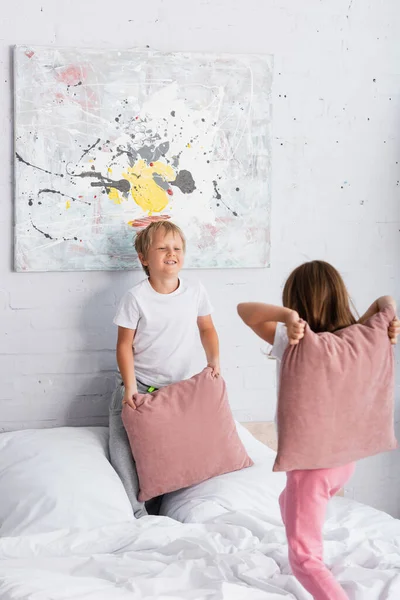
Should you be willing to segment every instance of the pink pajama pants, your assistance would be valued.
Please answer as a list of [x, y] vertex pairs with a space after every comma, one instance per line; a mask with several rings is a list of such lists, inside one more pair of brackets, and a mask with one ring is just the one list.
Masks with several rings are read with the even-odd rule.
[[347, 595], [323, 562], [323, 540], [322, 531], [328, 502], [344, 485], [350, 478], [354, 472], [355, 464], [351, 463], [338, 468], [294, 471], [287, 473], [287, 485], [279, 499], [283, 521], [285, 525], [289, 549], [289, 560], [293, 573], [308, 592], [317, 600], [349, 600]]

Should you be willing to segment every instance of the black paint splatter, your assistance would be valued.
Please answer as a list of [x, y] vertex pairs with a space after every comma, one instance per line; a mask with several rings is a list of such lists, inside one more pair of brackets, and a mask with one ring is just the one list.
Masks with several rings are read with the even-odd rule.
[[100, 181], [91, 182], [91, 187], [104, 187], [108, 194], [110, 189], [114, 188], [125, 194], [129, 193], [130, 189], [130, 183], [125, 179], [121, 179], [117, 181], [108, 178], [103, 176], [100, 172], [92, 172], [88, 171], [77, 174], [73, 174], [74, 177], [89, 178], [96, 178]]
[[92, 203], [66, 194], [58, 190], [57, 190], [45, 188], [40, 190], [39, 189], [38, 196], [45, 193], [52, 194], [56, 194], [70, 199], [74, 201], [78, 202], [91, 206]]
[[217, 181], [215, 180], [214, 179], [213, 183], [215, 191], [216, 196], [215, 196], [217, 200], [221, 200], [222, 197], [217, 187]]
[[50, 239], [56, 239], [49, 234], [41, 230], [31, 221], [32, 225], [36, 231], [37, 231], [42, 234], [45, 238]]
[[[170, 186], [169, 182], [165, 180], [162, 176], [156, 173], [153, 173], [152, 177], [154, 182], [162, 189], [166, 191], [168, 191], [170, 187]], [[137, 190], [137, 186], [134, 186], [136, 191]]]
[[48, 174], [57, 176], [62, 177], [64, 177], [64, 174], [54, 173], [52, 173], [52, 172], [42, 168], [34, 165], [28, 162], [24, 159], [16, 152], [15, 154], [18, 161], [23, 163], [35, 169], [39, 170]]
[[143, 145], [137, 152], [143, 159], [149, 163], [152, 162], [156, 162], [161, 156], [165, 157], [169, 150], [170, 145], [168, 141], [160, 143], [157, 147], [147, 145]]
[[98, 138], [95, 143], [89, 146], [84, 152], [80, 158], [78, 162], [79, 163], [85, 155], [87, 155], [101, 140], [101, 138]]
[[[221, 195], [218, 189], [216, 180], [213, 180], [213, 183], [215, 192], [215, 196], [217, 200], [218, 201], [224, 205], [233, 215], [237, 217], [238, 215], [238, 213], [230, 208], [223, 200]], [[219, 206], [218, 202], [217, 205], [218, 206]]]
[[91, 182], [91, 187], [105, 187], [108, 194], [112, 187], [113, 188], [118, 190], [122, 193], [125, 194], [129, 193], [130, 189], [130, 183], [125, 179], [121, 179], [117, 181], [113, 181], [105, 178], [101, 181], [95, 182]]
[[34, 229], [40, 233], [47, 239], [56, 240], [61, 239], [64, 241], [75, 241], [79, 238], [75, 237], [71, 238], [66, 238], [64, 237], [60, 238], [54, 237], [39, 228], [33, 223], [32, 219], [31, 218], [31, 223]]
[[172, 186], [178, 187], [181, 191], [181, 192], [185, 194], [189, 194], [193, 192], [196, 188], [194, 180], [192, 174], [186, 170], [182, 170], [178, 172], [176, 179], [172, 182], [170, 182]]
[[126, 149], [121, 146], [118, 147], [117, 150], [116, 154], [112, 157], [112, 162], [110, 163], [110, 167], [114, 165], [117, 158], [123, 154], [126, 154], [128, 158], [128, 162], [130, 167], [133, 167], [137, 158], [138, 153], [137, 152], [132, 146], [128, 145], [127, 149]]
[[178, 168], [179, 167], [179, 163], [182, 152], [181, 150], [178, 154], [173, 156], [172, 159], [172, 164], [174, 168]]

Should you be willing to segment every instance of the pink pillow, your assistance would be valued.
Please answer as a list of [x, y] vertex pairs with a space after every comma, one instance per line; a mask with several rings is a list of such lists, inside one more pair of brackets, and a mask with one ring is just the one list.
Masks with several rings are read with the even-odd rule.
[[218, 475], [248, 467], [253, 464], [239, 438], [228, 401], [225, 383], [221, 377], [213, 380], [210, 367], [192, 378], [163, 388], [151, 394], [139, 394], [134, 398], [137, 410], [125, 405], [122, 412], [122, 419], [127, 432], [133, 456], [136, 464], [140, 487], [139, 500], [145, 501], [157, 496], [196, 484]]
[[388, 325], [395, 315], [392, 307], [388, 306], [385, 310], [373, 316], [363, 325], [354, 325], [333, 333], [314, 334], [307, 325], [304, 339], [296, 346], [289, 346], [282, 358], [280, 388], [278, 403], [278, 452], [273, 471], [285, 471], [337, 467], [368, 456], [395, 449], [397, 444], [394, 432], [394, 355], [388, 336]]

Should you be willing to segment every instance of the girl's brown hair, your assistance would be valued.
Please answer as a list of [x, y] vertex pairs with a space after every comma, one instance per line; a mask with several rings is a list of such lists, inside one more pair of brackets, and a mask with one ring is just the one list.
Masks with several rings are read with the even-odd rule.
[[[134, 245], [137, 253], [142, 255], [145, 260], [147, 257], [148, 251], [152, 242], [153, 236], [158, 229], [163, 229], [166, 234], [171, 233], [175, 236], [179, 236], [182, 241], [182, 247], [184, 254], [186, 250], [186, 239], [181, 229], [171, 221], [165, 220], [161, 221], [155, 221], [142, 230], [136, 235]], [[146, 265], [141, 265], [148, 276], [150, 274]]]
[[332, 332], [357, 323], [350, 307], [350, 298], [342, 277], [336, 269], [327, 262], [317, 260], [302, 264], [292, 272], [285, 284], [283, 292], [283, 305], [287, 308], [297, 311], [300, 317], [307, 322], [313, 332]]

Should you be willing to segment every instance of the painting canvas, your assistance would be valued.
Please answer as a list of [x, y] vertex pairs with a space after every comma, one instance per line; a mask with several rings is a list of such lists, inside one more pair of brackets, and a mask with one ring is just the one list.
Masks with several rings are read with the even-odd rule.
[[133, 244], [136, 232], [155, 219], [171, 219], [183, 228], [188, 240], [186, 267], [193, 268], [266, 267], [269, 263], [270, 167], [272, 57], [261, 55], [220, 55], [188, 53], [164, 53], [147, 50], [94, 50], [47, 47], [15, 47], [15, 268], [19, 271], [47, 271], [132, 269], [138, 266]]

